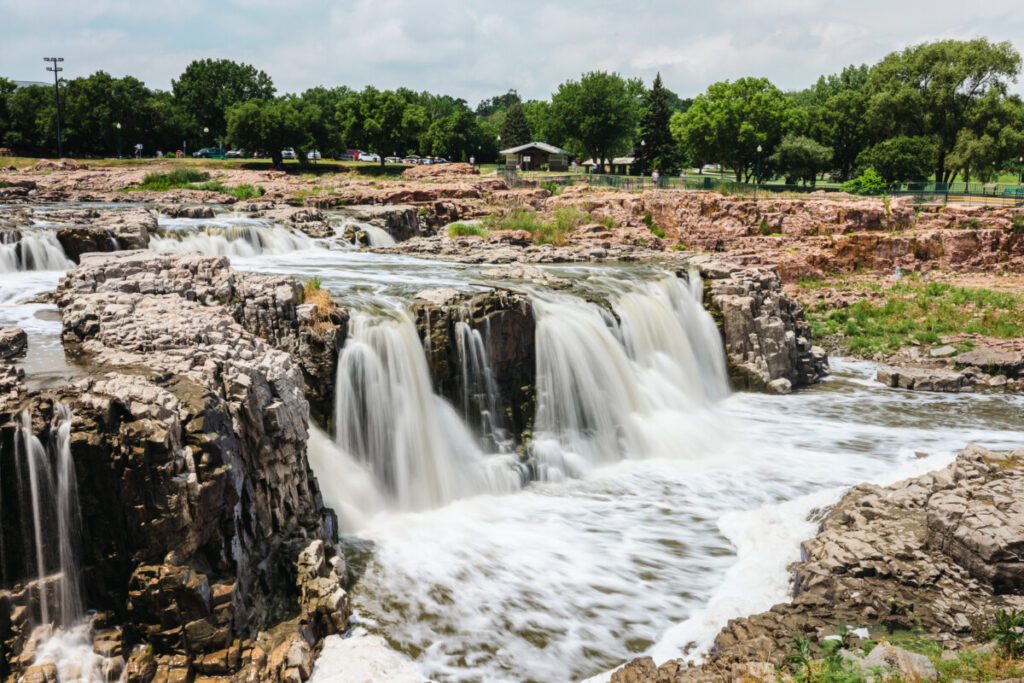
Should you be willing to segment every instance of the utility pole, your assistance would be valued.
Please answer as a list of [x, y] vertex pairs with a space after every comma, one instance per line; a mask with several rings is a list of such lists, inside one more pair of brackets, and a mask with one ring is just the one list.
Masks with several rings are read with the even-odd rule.
[[55, 98], [56, 110], [56, 128], [58, 152], [58, 158], [63, 157], [61, 130], [61, 104], [59, 88], [59, 79], [58, 74], [64, 69], [58, 64], [64, 61], [64, 57], [46, 57], [43, 61], [52, 63], [52, 66], [48, 66], [46, 70], [54, 73]]

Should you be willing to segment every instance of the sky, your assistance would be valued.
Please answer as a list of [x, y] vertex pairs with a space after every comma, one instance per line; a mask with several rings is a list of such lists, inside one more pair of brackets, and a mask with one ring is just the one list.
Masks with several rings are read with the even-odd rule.
[[547, 98], [560, 83], [591, 70], [607, 70], [649, 81], [660, 71], [666, 85], [684, 97], [699, 94], [713, 81], [763, 75], [785, 90], [801, 88], [852, 63], [873, 63], [888, 53], [919, 42], [945, 38], [1007, 40], [1024, 52], [1024, 13], [1021, 0], [950, 1], [946, 0], [591, 0], [334, 0], [0, 0], [0, 76], [21, 80], [47, 80], [43, 56], [64, 56], [65, 77], [72, 78], [103, 70], [116, 76], [135, 75], [154, 88], [166, 89], [191, 60], [208, 57], [245, 61], [269, 73], [281, 94], [319, 85], [406, 87], [462, 97], [474, 106], [480, 99], [515, 89], [526, 98]]

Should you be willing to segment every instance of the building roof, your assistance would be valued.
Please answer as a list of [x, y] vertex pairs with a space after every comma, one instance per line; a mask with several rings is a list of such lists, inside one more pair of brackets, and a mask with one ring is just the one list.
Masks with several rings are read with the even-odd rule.
[[568, 155], [572, 154], [568, 151], [563, 149], [543, 142], [535, 142], [537, 141], [500, 151], [499, 154], [506, 155], [517, 154], [524, 151], [536, 148], [549, 154]]
[[53, 84], [37, 81], [32, 81], [14, 80], [13, 82], [16, 88], [22, 88], [32, 86], [48, 86]]

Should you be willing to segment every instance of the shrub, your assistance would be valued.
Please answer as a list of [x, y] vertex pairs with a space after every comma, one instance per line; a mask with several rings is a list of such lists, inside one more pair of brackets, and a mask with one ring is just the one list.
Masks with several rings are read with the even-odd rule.
[[540, 184], [540, 187], [549, 191], [552, 196], [556, 196], [560, 194], [564, 188], [560, 184], [553, 182], [544, 182]]
[[760, 234], [764, 236], [768, 236], [772, 234], [772, 231], [766, 219], [762, 218], [759, 227]]
[[205, 183], [187, 186], [187, 188], [199, 190], [216, 192], [229, 195], [240, 201], [257, 198], [265, 195], [265, 190], [260, 186], [254, 186], [250, 184], [244, 184], [236, 186], [225, 186], [219, 181], [211, 181]]
[[618, 226], [613, 217], [609, 216], [606, 216], [599, 221], [601, 225], [602, 225], [609, 230], [615, 230]]
[[462, 223], [453, 223], [448, 228], [448, 236], [453, 237], [476, 236], [486, 238], [488, 234], [487, 229], [482, 226]]
[[648, 230], [657, 237], [663, 239], [665, 236], [665, 231], [659, 228], [656, 224], [652, 214], [649, 210], [645, 210], [643, 218], [643, 221]]
[[872, 168], [868, 166], [861, 175], [848, 181], [842, 185], [843, 191], [853, 194], [860, 195], [874, 195], [883, 194], [886, 190], [888, 186], [884, 179]]
[[1014, 609], [1008, 612], [1000, 609], [996, 614], [989, 632], [989, 636], [996, 644], [1003, 656], [1010, 658], [1019, 658], [1024, 656], [1024, 612], [1020, 612]]
[[1024, 233], [1024, 214], [1019, 213], [1012, 215], [1011, 224], [1011, 231], [1017, 233]]

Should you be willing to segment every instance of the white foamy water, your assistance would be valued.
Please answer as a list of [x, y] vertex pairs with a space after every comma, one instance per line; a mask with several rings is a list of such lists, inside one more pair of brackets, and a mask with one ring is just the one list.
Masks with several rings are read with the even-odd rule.
[[659, 659], [701, 654], [727, 619], [762, 610], [787, 597], [787, 564], [798, 558], [798, 543], [815, 532], [807, 513], [835, 501], [845, 487], [868, 480], [885, 482], [944, 465], [967, 443], [975, 441], [997, 448], [1024, 445], [1017, 416], [1024, 407], [1023, 397], [917, 394], [887, 390], [870, 382], [874, 368], [865, 364], [840, 364], [835, 377], [816, 388], [790, 396], [738, 394], [722, 402], [720, 419], [696, 430], [693, 440], [714, 442], [694, 450], [691, 442], [679, 443], [679, 457], [628, 460], [591, 470], [585, 478], [533, 485], [519, 493], [496, 497], [476, 497], [427, 512], [377, 515], [359, 534], [377, 543], [368, 571], [353, 593], [360, 613], [415, 659], [425, 675], [439, 681], [581, 680], [601, 673], [645, 652]]
[[265, 220], [234, 216], [225, 216], [212, 219], [171, 218], [163, 216], [160, 220], [158, 233], [150, 237], [150, 249], [161, 252], [196, 252], [209, 256], [254, 257], [264, 255], [275, 255], [320, 248], [316, 240], [302, 233], [277, 226]]

